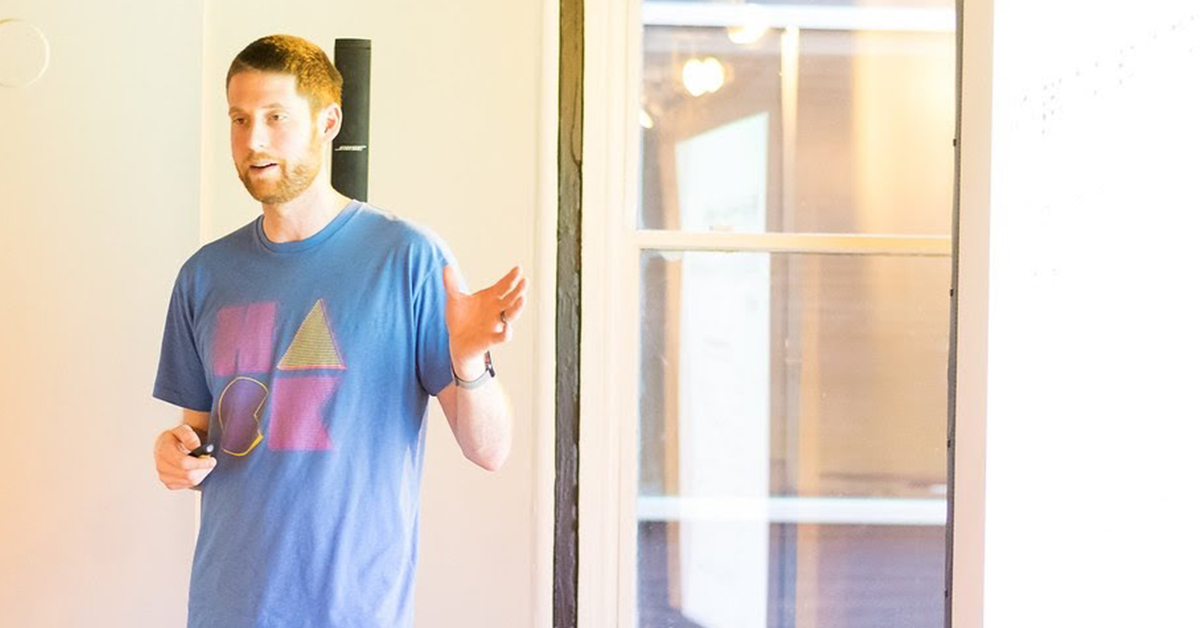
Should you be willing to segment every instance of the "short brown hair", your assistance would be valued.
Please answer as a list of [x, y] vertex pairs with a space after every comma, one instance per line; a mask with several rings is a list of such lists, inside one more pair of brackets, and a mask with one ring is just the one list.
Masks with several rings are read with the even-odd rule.
[[341, 104], [343, 78], [320, 47], [305, 39], [288, 35], [279, 34], [260, 38], [247, 46], [235, 57], [227, 73], [226, 90], [233, 75], [247, 71], [258, 71], [284, 74], [296, 77], [296, 92], [307, 99], [313, 116], [332, 103]]

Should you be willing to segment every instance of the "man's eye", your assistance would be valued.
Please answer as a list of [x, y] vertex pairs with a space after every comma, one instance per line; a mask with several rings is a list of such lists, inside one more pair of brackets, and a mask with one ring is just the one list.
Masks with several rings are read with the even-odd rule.
[[240, 125], [244, 123], [244, 118], [232, 118], [232, 123], [236, 125]]
[[286, 114], [273, 114], [272, 118], [275, 120], [282, 120], [286, 118]]

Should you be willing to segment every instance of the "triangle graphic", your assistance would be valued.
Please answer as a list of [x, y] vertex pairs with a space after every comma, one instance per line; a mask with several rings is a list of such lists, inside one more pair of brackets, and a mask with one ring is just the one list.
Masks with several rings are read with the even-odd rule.
[[283, 357], [276, 367], [281, 370], [322, 369], [342, 369], [346, 368], [337, 349], [327, 322], [323, 299], [318, 299], [300, 326]]

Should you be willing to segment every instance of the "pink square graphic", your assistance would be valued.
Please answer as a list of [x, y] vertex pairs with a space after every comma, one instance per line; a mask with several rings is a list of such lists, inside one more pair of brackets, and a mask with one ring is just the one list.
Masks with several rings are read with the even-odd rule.
[[212, 353], [213, 371], [218, 378], [241, 374], [262, 374], [272, 371], [273, 344], [276, 313], [276, 304], [272, 302], [261, 302], [247, 305], [229, 306], [217, 311], [217, 326]]
[[325, 376], [275, 377], [270, 402], [270, 420], [268, 445], [271, 450], [282, 451], [315, 451], [330, 450], [334, 448], [325, 426], [323, 416], [327, 405], [338, 385], [340, 378]]

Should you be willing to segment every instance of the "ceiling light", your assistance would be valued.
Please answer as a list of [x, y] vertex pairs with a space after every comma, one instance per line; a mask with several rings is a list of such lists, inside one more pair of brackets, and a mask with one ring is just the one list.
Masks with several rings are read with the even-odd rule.
[[644, 108], [639, 110], [639, 122], [641, 127], [648, 130], [654, 128], [654, 122], [652, 118]]
[[696, 58], [690, 59], [685, 63], [682, 72], [682, 79], [685, 89], [696, 98], [707, 93], [713, 93], [717, 91], [723, 86], [725, 79], [725, 73], [724, 68], [720, 61], [712, 57], [701, 60]]
[[750, 45], [761, 39], [768, 29], [768, 23], [767, 14], [763, 7], [756, 5], [744, 5], [744, 9], [738, 13], [743, 13], [745, 17], [740, 19], [740, 25], [726, 27], [727, 35], [731, 42], [741, 45]]

